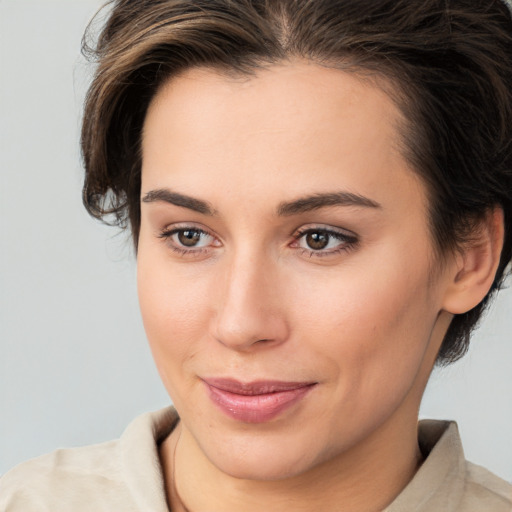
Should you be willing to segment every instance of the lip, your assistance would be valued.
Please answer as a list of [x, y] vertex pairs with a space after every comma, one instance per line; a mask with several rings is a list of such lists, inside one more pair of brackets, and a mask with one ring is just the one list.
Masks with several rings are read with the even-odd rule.
[[245, 383], [232, 379], [218, 378], [203, 379], [209, 393], [209, 397], [216, 406], [228, 416], [239, 421], [247, 423], [263, 423], [273, 419], [300, 401], [315, 387], [316, 382], [291, 382], [264, 380]]

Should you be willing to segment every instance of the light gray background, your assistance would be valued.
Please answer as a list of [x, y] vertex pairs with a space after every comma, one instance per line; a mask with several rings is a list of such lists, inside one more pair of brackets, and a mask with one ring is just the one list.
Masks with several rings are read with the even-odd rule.
[[[119, 235], [88, 218], [81, 205], [81, 172], [78, 149], [81, 103], [92, 70], [79, 55], [81, 34], [87, 22], [102, 2], [96, 0], [0, 0], [0, 396], [0, 474], [19, 462], [60, 447], [89, 444], [118, 437], [132, 418], [144, 411], [159, 408], [170, 403], [152, 363], [139, 316], [136, 296], [134, 259], [125, 235]], [[475, 337], [470, 354], [461, 363], [437, 373], [431, 379], [421, 411], [422, 416], [458, 420], [467, 456], [512, 482], [512, 292], [508, 290], [504, 292]]]

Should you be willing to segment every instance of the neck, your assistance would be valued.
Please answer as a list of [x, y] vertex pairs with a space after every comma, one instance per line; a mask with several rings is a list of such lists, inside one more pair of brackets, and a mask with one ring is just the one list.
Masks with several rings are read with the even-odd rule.
[[220, 471], [206, 458], [188, 430], [180, 424], [162, 445], [161, 452], [169, 503], [174, 512], [203, 512], [211, 510], [254, 512], [264, 510], [277, 512], [293, 510], [297, 512], [331, 512], [341, 508], [355, 512], [370, 512], [383, 510], [394, 499], [413, 477], [421, 461], [417, 440], [416, 421], [414, 417], [404, 429], [397, 429], [395, 421], [384, 424], [360, 445], [353, 447], [350, 451], [317, 466], [302, 474], [281, 480], [261, 481], [238, 479]]

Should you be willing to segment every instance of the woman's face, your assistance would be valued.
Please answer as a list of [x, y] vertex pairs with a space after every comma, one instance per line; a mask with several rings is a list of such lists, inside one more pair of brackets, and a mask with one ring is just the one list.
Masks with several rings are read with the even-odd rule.
[[264, 70], [249, 78], [226, 77], [207, 69], [192, 69], [169, 81], [158, 93], [147, 114], [143, 135], [142, 216], [138, 257], [139, 296], [145, 328], [161, 377], [182, 419], [183, 428], [208, 460], [226, 473], [243, 478], [273, 479], [299, 474], [319, 464], [367, 447], [386, 434], [415, 430], [419, 402], [450, 315], [441, 312], [448, 279], [443, 272], [433, 272], [434, 255], [428, 226], [425, 189], [400, 153], [399, 111], [383, 90], [348, 73], [298, 61]]

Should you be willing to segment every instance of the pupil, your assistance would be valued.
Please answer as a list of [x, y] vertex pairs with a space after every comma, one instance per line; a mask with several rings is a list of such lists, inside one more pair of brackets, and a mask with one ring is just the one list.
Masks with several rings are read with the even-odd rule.
[[325, 233], [315, 232], [307, 234], [306, 238], [306, 242], [308, 246], [312, 249], [317, 250], [323, 249], [327, 246], [329, 241], [329, 236]]
[[198, 231], [190, 230], [186, 230], [178, 233], [178, 238], [181, 244], [188, 247], [192, 247], [196, 245], [200, 240], [200, 234]]

